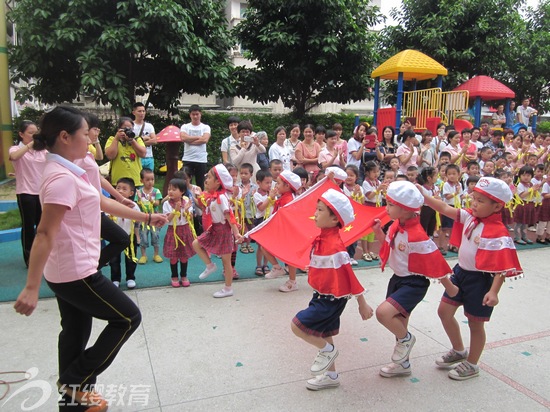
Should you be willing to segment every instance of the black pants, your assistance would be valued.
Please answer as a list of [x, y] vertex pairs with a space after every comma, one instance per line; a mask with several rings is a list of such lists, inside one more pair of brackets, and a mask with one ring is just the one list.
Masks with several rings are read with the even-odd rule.
[[[123, 254], [125, 262], [125, 266], [126, 280], [135, 280], [135, 272], [137, 267], [137, 263], [130, 256], [130, 258], [123, 252], [115, 256], [110, 260], [111, 277], [111, 281], [121, 281], [121, 257]], [[134, 233], [133, 246], [133, 253], [137, 258], [137, 238]]]
[[[138, 308], [131, 299], [99, 272], [81, 280], [64, 283], [54, 283], [48, 282], [50, 289], [55, 293], [61, 317], [61, 330], [58, 341], [59, 373], [59, 383], [66, 385], [76, 385], [85, 389], [85, 385], [92, 385], [96, 383], [97, 376], [110, 366], [122, 346], [136, 330], [141, 321], [141, 314]], [[101, 319], [108, 322], [94, 344], [86, 349], [91, 332], [93, 318]]]
[[21, 233], [21, 240], [24, 260], [27, 267], [29, 260], [31, 247], [35, 237], [36, 232], [36, 228], [40, 222], [42, 210], [38, 195], [24, 194], [17, 194], [17, 201], [21, 217], [22, 224]]
[[121, 252], [130, 245], [130, 239], [128, 234], [118, 225], [105, 214], [101, 213], [101, 238], [110, 243], [101, 250], [99, 261], [98, 270], [106, 265], [116, 256], [120, 256]]
[[195, 177], [195, 184], [204, 190], [204, 176], [207, 172], [207, 164], [203, 163], [184, 161], [184, 165], [189, 169], [191, 174], [190, 178]]
[[428, 236], [432, 237], [434, 233], [436, 225], [436, 211], [428, 206], [422, 206], [420, 214], [420, 223], [423, 228], [426, 232]]

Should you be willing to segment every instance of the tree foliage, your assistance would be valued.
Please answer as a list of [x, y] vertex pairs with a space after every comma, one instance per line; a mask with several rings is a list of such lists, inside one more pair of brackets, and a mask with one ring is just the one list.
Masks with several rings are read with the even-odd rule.
[[377, 8], [370, 5], [368, 0], [249, 0], [245, 19], [235, 29], [235, 34], [245, 52], [245, 56], [254, 61], [256, 66], [252, 68], [237, 67], [237, 90], [239, 95], [246, 96], [256, 102], [266, 103], [280, 98], [286, 107], [293, 108], [300, 119], [306, 112], [320, 103], [329, 102], [345, 103], [369, 97], [372, 84], [369, 76], [377, 59], [375, 50], [376, 34], [368, 30], [381, 19]]
[[11, 50], [10, 59], [14, 81], [22, 80], [30, 84], [22, 90], [25, 99], [33, 96], [48, 104], [73, 100], [81, 93], [93, 96], [96, 101], [111, 105], [118, 110], [128, 110], [136, 95], [149, 94], [149, 102], [159, 108], [173, 111], [182, 92], [206, 95], [216, 92], [223, 93], [231, 92], [230, 86], [231, 68], [227, 53], [232, 44], [224, 15], [224, 0], [121, 0], [19, 0], [10, 17], [16, 24], [19, 41]]
[[450, 0], [403, 0], [402, 8], [392, 10], [391, 15], [399, 24], [384, 29], [381, 38], [382, 53], [386, 59], [401, 50], [410, 49], [419, 50], [444, 65], [449, 71], [449, 75], [445, 78], [444, 88], [451, 89], [475, 75], [486, 75], [508, 82], [509, 64], [517, 64], [509, 59], [517, 45], [517, 33], [526, 29], [525, 28], [515, 0], [464, 0], [460, 1]]

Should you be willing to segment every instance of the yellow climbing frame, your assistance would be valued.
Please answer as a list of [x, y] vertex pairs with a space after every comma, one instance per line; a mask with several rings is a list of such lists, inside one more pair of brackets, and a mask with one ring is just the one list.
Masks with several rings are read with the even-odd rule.
[[405, 92], [403, 94], [403, 118], [414, 118], [414, 128], [420, 130], [426, 130], [426, 119], [440, 116], [442, 122], [446, 124], [451, 124], [460, 115], [467, 113], [468, 107], [469, 92], [467, 90], [443, 92], [440, 88], [427, 89]]

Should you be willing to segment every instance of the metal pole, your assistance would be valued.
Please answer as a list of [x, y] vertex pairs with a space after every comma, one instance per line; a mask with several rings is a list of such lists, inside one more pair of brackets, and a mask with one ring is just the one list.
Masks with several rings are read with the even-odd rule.
[[1, 0], [0, 3], [0, 138], [1, 142], [0, 149], [0, 179], [4, 179], [9, 173], [13, 172], [13, 167], [9, 159], [9, 147], [13, 145], [13, 136], [11, 116], [11, 108], [10, 85], [8, 63], [7, 38], [6, 21], [6, 10], [5, 1]]

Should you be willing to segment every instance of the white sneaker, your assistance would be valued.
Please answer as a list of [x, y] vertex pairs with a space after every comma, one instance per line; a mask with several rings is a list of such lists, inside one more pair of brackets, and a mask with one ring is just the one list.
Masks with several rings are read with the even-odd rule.
[[334, 388], [340, 386], [339, 375], [333, 380], [327, 373], [323, 373], [325, 374], [315, 376], [315, 377], [307, 381], [306, 386], [307, 389], [316, 391], [329, 388]]
[[351, 259], [350, 262], [351, 266], [356, 266], [358, 265], [358, 261], [354, 260], [356, 259]]
[[112, 282], [115, 287], [119, 288], [120, 286], [120, 282], [118, 281], [114, 281]]
[[401, 364], [392, 363], [386, 366], [385, 366], [380, 369], [379, 373], [381, 376], [389, 378], [399, 376], [406, 376], [411, 374], [411, 368], [410, 364], [408, 368], [404, 368]]
[[528, 231], [532, 232], [536, 232], [536, 227], [534, 226], [530, 226], [529, 228], [528, 226]]
[[199, 275], [199, 279], [206, 279], [206, 278], [217, 270], [217, 265], [214, 263], [210, 264], [212, 265], [206, 267], [204, 271]]
[[284, 292], [290, 292], [298, 290], [297, 282], [295, 281], [287, 280], [284, 284], [279, 287], [279, 291]]
[[129, 289], [133, 289], [136, 287], [136, 283], [135, 280], [128, 280], [127, 283], [127, 288]]
[[267, 279], [274, 279], [286, 275], [286, 271], [281, 267], [279, 268], [273, 267], [270, 271], [266, 273], [264, 277]]
[[319, 351], [315, 359], [313, 364], [310, 369], [313, 376], [320, 375], [327, 371], [329, 367], [333, 364], [339, 353], [337, 349], [334, 346], [332, 352], [327, 352]]
[[222, 288], [222, 289], [214, 293], [213, 296], [215, 298], [223, 298], [233, 296], [233, 291], [232, 287], [231, 289]]
[[465, 380], [479, 376], [479, 368], [477, 365], [473, 365], [466, 361], [459, 364], [453, 369], [448, 373], [449, 378], [456, 380], [461, 380], [459, 381]]
[[404, 342], [397, 341], [391, 358], [394, 363], [400, 363], [408, 359], [410, 353], [416, 341], [415, 335], [410, 334], [410, 339]]
[[465, 351], [465, 354], [461, 355], [454, 350], [452, 348], [449, 352], [443, 355], [437, 359], [435, 361], [436, 364], [441, 367], [448, 367], [460, 362], [462, 362], [466, 360], [468, 356], [468, 351]]

